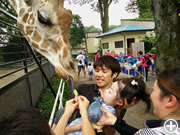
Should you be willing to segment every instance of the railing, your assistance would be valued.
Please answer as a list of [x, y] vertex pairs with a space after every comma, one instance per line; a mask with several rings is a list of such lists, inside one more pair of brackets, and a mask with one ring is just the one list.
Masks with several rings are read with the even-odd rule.
[[[55, 99], [53, 107], [49, 121], [49, 126], [52, 127], [53, 125], [53, 123], [56, 111], [57, 111], [56, 108], [61, 109], [59, 108], [63, 107], [62, 101], [63, 97], [64, 91], [65, 82], [61, 79], [60, 83], [56, 97], [56, 99]], [[59, 106], [58, 103], [58, 99], [59, 101]]]
[[[20, 62], [24, 63], [23, 64], [23, 66], [15, 70], [5, 74], [1, 75], [0, 74], [0, 79], [4, 78], [8, 76], [16, 73], [21, 70], [25, 70], [24, 71], [26, 74], [28, 71], [28, 67], [36, 64], [34, 63], [36, 62], [44, 77], [46, 81], [54, 96], [55, 98], [56, 94], [51, 85], [46, 75], [41, 66], [41, 62], [36, 56], [36, 55], [31, 47], [26, 40], [21, 34], [16, 34], [8, 32], [8, 30], [4, 29], [7, 27], [14, 30], [17, 33], [18, 28], [16, 25], [8, 23], [2, 20], [0, 20], [0, 25], [3, 26], [7, 26], [5, 27], [1, 27], [0, 34], [1, 41], [0, 42], [0, 48], [6, 47], [9, 46], [16, 46], [21, 47], [23, 51], [18, 52], [2, 52], [0, 49], [0, 60], [4, 59], [1, 57], [5, 57], [8, 55], [12, 55], [15, 53], [18, 55], [18, 54], [22, 54], [23, 57], [24, 58], [13, 61], [9, 61], [5, 60], [4, 61], [0, 61], [0, 67], [4, 67], [8, 65], [11, 65]], [[1, 8], [0, 9], [0, 13], [1, 13], [6, 16], [8, 16], [8, 18], [12, 20], [16, 20], [17, 18], [13, 15], [9, 13], [5, 10]], [[9, 42], [9, 37], [13, 37], [18, 38], [20, 43], [15, 43]], [[35, 62], [27, 64], [29, 62], [26, 60], [32, 59], [32, 57], [34, 58]], [[32, 56], [30, 57], [28, 57], [27, 54], [30, 55]], [[41, 58], [41, 56], [38, 57]], [[4, 38], [6, 39], [3, 39]]]
[[[30, 70], [34, 69], [38, 66], [42, 73], [42, 74], [51, 90], [54, 96], [56, 97], [50, 118], [49, 123], [50, 126], [52, 126], [53, 120], [55, 115], [56, 109], [62, 107], [62, 101], [64, 90], [65, 82], [61, 79], [57, 95], [54, 91], [41, 66], [45, 63], [49, 62], [45, 58], [38, 54], [36, 54], [27, 42], [25, 38], [19, 33], [20, 34], [11, 33], [7, 30], [5, 30], [5, 28], [6, 27], [14, 30], [18, 33], [17, 31], [19, 31], [18, 27], [14, 24], [9, 23], [0, 19], [0, 25], [1, 25], [5, 26], [4, 28], [0, 27], [0, 81], [2, 81], [7, 78], [12, 76], [20, 72], [23, 72], [23, 74], [27, 74], [31, 71]], [[8, 16], [8, 18], [13, 20], [17, 20], [17, 18], [13, 15], [9, 13], [5, 10], [1, 8], [0, 9], [0, 15], [4, 15]], [[29, 91], [31, 106], [33, 106], [33, 102], [32, 95], [33, 92], [30, 85], [30, 79], [27, 77], [26, 80], [27, 80], [29, 87]], [[0, 95], [4, 93], [4, 89], [6, 89], [6, 87], [10, 87], [9, 84], [5, 84], [3, 85], [2, 86], [0, 82]], [[7, 51], [2, 50], [8, 48], [8, 46], [13, 48], [14, 47], [18, 48], [22, 51], [15, 51], [17, 50], [9, 52]], [[18, 41], [20, 42], [9, 42], [10, 37], [14, 37], [20, 40]], [[12, 57], [16, 57], [17, 56], [21, 56], [20, 58], [12, 60]], [[4, 73], [3, 72], [4, 69], [8, 69], [8, 72]], [[15, 108], [11, 108], [11, 112], [13, 109]], [[55, 107], [58, 105], [60, 107]], [[7, 59], [10, 58], [11, 60]], [[5, 39], [2, 38], [5, 37]], [[9, 79], [8, 82], [9, 83]]]
[[[1, 64], [0, 65], [1, 70], [4, 66], [5, 67], [15, 65], [13, 66], [18, 68], [13, 71], [11, 71], [5, 74], [1, 75], [0, 74], [0, 79], [2, 79], [9, 76], [10, 75], [11, 75], [18, 72], [22, 70], [24, 70], [24, 73], [28, 73], [28, 67], [32, 67], [33, 68], [32, 66], [36, 66], [37, 68], [37, 65], [33, 58], [34, 57], [29, 57], [31, 58], [22, 59], [14, 61], [8, 62]], [[41, 56], [36, 57], [39, 58], [40, 63], [42, 64], [48, 61], [46, 60], [48, 59], [42, 58], [41, 57], [43, 56], [39, 55]], [[13, 53], [8, 53], [11, 54]], [[1, 56], [1, 52], [0, 54]]]

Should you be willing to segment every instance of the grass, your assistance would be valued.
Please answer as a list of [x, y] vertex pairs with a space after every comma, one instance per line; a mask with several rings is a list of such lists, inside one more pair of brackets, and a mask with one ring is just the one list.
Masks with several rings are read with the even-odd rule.
[[[53, 106], [55, 99], [55, 98], [52, 93], [50, 89], [51, 88], [46, 88], [48, 89], [45, 89], [40, 98], [38, 103], [36, 107], [37, 108], [40, 110], [41, 114], [45, 119], [49, 119]], [[60, 78], [56, 75], [52, 78], [51, 82], [52, 86], [56, 93], [57, 93], [58, 88], [60, 83]], [[68, 100], [69, 94], [69, 84], [67, 83], [65, 83], [65, 86], [63, 98], [63, 106], [64, 106], [66, 101]]]

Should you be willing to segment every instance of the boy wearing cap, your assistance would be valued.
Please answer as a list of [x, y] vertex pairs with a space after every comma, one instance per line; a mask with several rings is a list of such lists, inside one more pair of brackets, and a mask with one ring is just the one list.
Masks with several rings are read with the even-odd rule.
[[92, 80], [93, 72], [93, 65], [92, 67], [91, 62], [88, 62], [88, 70], [89, 80]]

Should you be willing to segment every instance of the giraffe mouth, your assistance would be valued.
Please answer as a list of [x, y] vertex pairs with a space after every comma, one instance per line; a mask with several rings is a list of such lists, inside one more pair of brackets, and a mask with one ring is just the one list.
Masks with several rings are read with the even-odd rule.
[[75, 87], [74, 85], [74, 81], [72, 77], [71, 76], [67, 76], [70, 77], [68, 79], [69, 87], [71, 88], [69, 88], [71, 96], [72, 98], [74, 96], [73, 91]]

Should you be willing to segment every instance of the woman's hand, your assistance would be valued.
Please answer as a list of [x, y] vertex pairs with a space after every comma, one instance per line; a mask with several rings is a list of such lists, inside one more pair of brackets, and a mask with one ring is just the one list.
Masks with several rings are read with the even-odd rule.
[[86, 97], [82, 96], [78, 96], [79, 108], [81, 116], [82, 115], [85, 113], [87, 113], [88, 108], [89, 106], [89, 102]]
[[67, 101], [66, 100], [65, 110], [65, 114], [66, 114], [70, 117], [76, 108], [78, 108], [79, 103], [77, 102], [75, 98], [72, 99]]
[[102, 108], [101, 109], [102, 113], [103, 111], [103, 116], [101, 118], [97, 123], [97, 125], [101, 126], [108, 125], [114, 125], [117, 119], [117, 117], [115, 115], [108, 111]]

